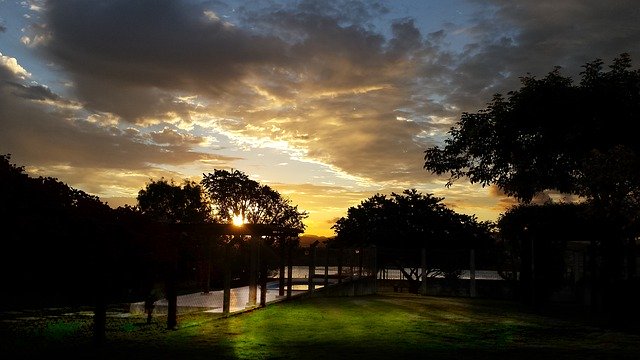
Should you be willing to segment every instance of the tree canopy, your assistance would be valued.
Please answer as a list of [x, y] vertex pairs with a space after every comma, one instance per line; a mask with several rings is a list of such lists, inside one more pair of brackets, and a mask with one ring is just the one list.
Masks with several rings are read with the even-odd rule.
[[198, 223], [209, 222], [211, 219], [210, 208], [204, 196], [201, 186], [194, 181], [184, 180], [182, 185], [179, 185], [162, 178], [160, 180], [152, 181], [146, 185], [145, 189], [140, 190], [137, 197], [138, 207], [143, 214], [157, 221], [167, 223]]
[[134, 244], [130, 244], [121, 236], [115, 236], [114, 211], [97, 197], [72, 187], [53, 177], [30, 177], [23, 167], [12, 164], [10, 155], [0, 155], [0, 237], [3, 247], [0, 257], [0, 280], [6, 293], [12, 296], [4, 296], [0, 302], [0, 307], [54, 305], [92, 302], [98, 286], [96, 279], [104, 279], [106, 272], [112, 281], [99, 284], [102, 291], [109, 291], [109, 295], [122, 300], [126, 288], [130, 288], [137, 279], [130, 276], [135, 264]]
[[389, 196], [381, 194], [377, 194], [363, 201], [358, 205], [347, 210], [347, 216], [338, 219], [332, 227], [336, 233], [335, 244], [344, 244], [365, 246], [370, 245], [392, 248], [419, 249], [424, 247], [435, 248], [469, 248], [474, 246], [472, 239], [479, 239], [479, 235], [486, 239], [491, 231], [488, 223], [478, 222], [475, 216], [459, 214], [445, 206], [442, 202], [443, 198], [435, 197], [431, 194], [423, 194], [414, 189], [406, 189], [401, 194], [393, 193]]
[[[510, 246], [514, 247], [524, 262], [529, 255], [526, 250], [535, 247], [552, 266], [537, 265], [551, 283], [560, 277], [564, 240], [590, 240], [589, 254], [591, 266], [593, 298], [598, 290], [609, 305], [616, 303], [621, 286], [615, 282], [633, 278], [637, 272], [636, 238], [640, 232], [640, 143], [637, 138], [637, 127], [640, 120], [640, 70], [633, 70], [629, 54], [621, 54], [604, 70], [602, 60], [597, 59], [584, 65], [578, 83], [560, 73], [559, 66], [540, 79], [529, 74], [521, 78], [522, 88], [508, 93], [507, 98], [497, 93], [486, 108], [475, 113], [463, 113], [458, 123], [451, 128], [443, 148], [436, 146], [426, 149], [424, 168], [436, 174], [450, 174], [447, 186], [464, 176], [472, 183], [495, 186], [524, 203], [529, 203], [539, 192], [550, 191], [576, 195], [585, 202], [583, 207], [550, 207], [515, 208], [499, 221], [499, 229], [505, 239], [512, 233]], [[560, 224], [559, 218], [565, 221], [565, 232], [560, 236], [549, 224]], [[581, 236], [575, 230], [589, 228], [588, 236]], [[530, 245], [521, 247], [523, 239], [528, 239]]]
[[[502, 251], [498, 255], [501, 259], [503, 276], [512, 280], [519, 279], [523, 285], [521, 288], [523, 292], [531, 291], [534, 286], [536, 295], [539, 301], [545, 301], [552, 292], [567, 284], [565, 278], [572, 264], [565, 263], [569, 241], [589, 241], [603, 237], [603, 227], [598, 224], [598, 219], [591, 217], [586, 204], [548, 202], [542, 205], [534, 204], [521, 204], [512, 207], [501, 215], [497, 223], [499, 230], [499, 245]], [[532, 296], [530, 292], [528, 294], [520, 293], [524, 298]], [[531, 272], [535, 268], [535, 277]]]
[[213, 173], [203, 174], [202, 185], [208, 195], [212, 205], [214, 215], [219, 222], [231, 222], [234, 217], [241, 217], [244, 222], [256, 224], [267, 224], [290, 228], [303, 231], [305, 227], [303, 220], [309, 215], [305, 212], [298, 210], [297, 205], [292, 205], [291, 201], [267, 185], [262, 185], [256, 181], [251, 179], [244, 173], [238, 170], [226, 171], [228, 170], [215, 169]]
[[522, 88], [509, 92], [507, 98], [497, 93], [486, 108], [476, 113], [463, 113], [458, 123], [450, 129], [444, 147], [434, 146], [426, 150], [424, 168], [436, 174], [450, 174], [447, 186], [465, 176], [474, 184], [495, 185], [508, 195], [528, 203], [539, 191], [552, 190], [610, 203], [637, 205], [640, 186], [640, 170], [638, 155], [640, 144], [637, 140], [636, 129], [640, 116], [640, 71], [631, 69], [631, 57], [627, 54], [622, 54], [611, 63], [608, 71], [603, 71], [603, 61], [598, 59], [584, 65], [580, 82], [575, 85], [571, 78], [562, 75], [558, 66], [541, 79], [529, 74], [521, 78]]
[[468, 267], [469, 249], [490, 249], [494, 243], [491, 232], [491, 222], [478, 222], [474, 216], [459, 214], [448, 208], [441, 202], [443, 198], [435, 197], [431, 194], [423, 194], [414, 189], [408, 189], [399, 194], [392, 192], [390, 196], [377, 194], [348, 209], [347, 216], [338, 219], [332, 227], [336, 233], [336, 237], [328, 244], [333, 247], [349, 247], [374, 246], [381, 248], [377, 260], [381, 268], [395, 267], [403, 273], [406, 279], [410, 280], [410, 290], [415, 292], [420, 285], [421, 273], [418, 269], [420, 265], [422, 248], [425, 250], [426, 276], [443, 275], [451, 280], [457, 278], [461, 270]]

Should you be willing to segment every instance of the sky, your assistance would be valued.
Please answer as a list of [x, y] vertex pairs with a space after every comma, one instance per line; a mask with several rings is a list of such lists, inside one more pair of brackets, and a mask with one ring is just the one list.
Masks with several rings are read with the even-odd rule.
[[463, 113], [483, 110], [494, 95], [519, 88], [519, 77], [529, 74], [541, 77], [559, 65], [563, 74], [577, 78], [583, 64], [600, 58], [607, 64], [622, 52], [630, 53], [635, 67], [640, 56], [640, 7], [636, 1], [558, 0], [290, 1], [130, 1], [16, 1], [0, 0], [0, 154], [11, 154], [11, 163], [24, 167], [31, 176], [50, 176], [98, 197], [111, 206], [135, 205], [137, 193], [152, 180], [198, 180], [215, 169], [237, 170], [274, 189], [310, 215], [305, 221], [307, 235], [334, 236], [331, 226], [353, 206], [374, 195], [397, 193], [409, 188], [444, 198], [443, 203], [454, 211], [494, 222], [514, 201], [493, 187], [483, 187], [461, 180], [446, 188], [447, 176], [436, 176], [423, 169], [425, 148], [443, 144], [449, 130]]

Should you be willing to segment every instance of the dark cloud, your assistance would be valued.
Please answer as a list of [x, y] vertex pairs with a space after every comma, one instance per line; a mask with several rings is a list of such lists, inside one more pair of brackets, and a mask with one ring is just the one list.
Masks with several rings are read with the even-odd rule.
[[291, 97], [302, 87], [312, 86], [322, 90], [348, 88], [353, 84], [380, 83], [379, 74], [388, 73], [402, 55], [419, 47], [420, 33], [410, 19], [395, 23], [391, 49], [384, 50], [385, 38], [367, 29], [366, 22], [374, 16], [387, 12], [385, 7], [375, 2], [332, 1], [326, 2], [303, 1], [296, 7], [280, 8], [265, 12], [264, 8], [250, 10], [246, 4], [237, 11], [243, 15], [245, 27], [228, 24], [202, 3], [167, 1], [102, 1], [98, 2], [67, 1], [50, 3], [47, 9], [47, 26], [42, 28], [51, 34], [45, 50], [73, 76], [78, 96], [91, 108], [115, 113], [132, 122], [146, 116], [160, 116], [172, 106], [169, 93], [176, 90], [186, 93], [195, 93], [218, 99], [227, 94], [245, 98], [252, 93], [243, 81], [248, 78], [257, 79], [279, 96]]
[[178, 145], [176, 146], [189, 145], [196, 145], [203, 142], [204, 138], [200, 136], [192, 135], [188, 133], [182, 133], [173, 129], [165, 128], [161, 131], [151, 132], [150, 137], [155, 143], [159, 144]]
[[176, 144], [158, 145], [149, 143], [139, 134], [120, 130], [114, 127], [107, 127], [81, 120], [85, 117], [80, 111], [48, 103], [43, 103], [42, 100], [56, 100], [56, 103], [66, 103], [59, 96], [40, 86], [26, 86], [19, 83], [19, 79], [5, 67], [0, 66], [0, 153], [13, 153], [16, 159], [29, 159], [28, 165], [50, 165], [63, 164], [80, 168], [101, 168], [138, 170], [148, 168], [153, 164], [168, 164], [179, 165], [201, 160], [218, 161], [222, 163], [235, 160], [232, 158], [192, 151], [189, 141]]
[[410, 53], [413, 51], [419, 50], [422, 46], [422, 36], [420, 32], [416, 27], [413, 19], [404, 19], [393, 22], [392, 26], [393, 38], [390, 42], [391, 47], [390, 51], [394, 54], [403, 54]]
[[586, 62], [599, 58], [609, 61], [624, 52], [630, 53], [634, 59], [640, 59], [640, 8], [635, 0], [608, 2], [589, 0], [546, 1], [519, 1], [479, 0], [475, 2], [485, 10], [474, 15], [473, 25], [463, 30], [472, 39], [461, 54], [454, 72], [450, 73], [451, 93], [446, 100], [466, 111], [475, 111], [483, 107], [493, 94], [498, 92], [505, 93], [520, 86], [518, 78], [529, 73], [542, 77], [556, 66], [561, 66], [566, 75], [576, 76]]
[[293, 13], [303, 18], [314, 17], [333, 19], [343, 27], [354, 26], [369, 28], [375, 27], [371, 24], [372, 20], [389, 13], [389, 10], [384, 1], [336, 0], [314, 1], [316, 0], [303, 0], [296, 2], [292, 2], [292, 5], [286, 6], [281, 3], [276, 5], [263, 1], [247, 2], [238, 9], [241, 14], [240, 20], [247, 26], [266, 26], [260, 30], [273, 31], [273, 23], [269, 21], [262, 23], [262, 15], [266, 14], [269, 18], [273, 13], [277, 16], [284, 14], [289, 14]]
[[247, 32], [225, 23], [200, 4], [172, 1], [81, 1], [49, 2], [46, 13], [47, 29], [52, 35], [45, 49], [55, 60], [74, 75], [79, 96], [101, 110], [114, 112], [132, 120], [141, 113], [133, 111], [125, 99], [144, 99], [140, 107], [149, 109], [156, 105], [151, 99], [155, 96], [150, 89], [177, 90], [215, 94], [233, 86], [245, 76], [248, 67], [281, 63], [285, 54], [280, 40], [276, 38]]
[[[355, 84], [363, 85], [380, 82], [380, 76], [373, 76], [376, 71], [378, 75], [386, 73], [388, 68], [395, 64], [385, 57], [385, 38], [381, 35], [370, 31], [365, 27], [353, 24], [346, 26], [342, 24], [339, 18], [323, 15], [324, 12], [314, 13], [298, 8], [294, 8], [261, 15], [257, 20], [264, 24], [268, 24], [269, 28], [276, 33], [285, 34], [290, 34], [288, 51], [290, 61], [287, 65], [292, 72], [296, 74], [290, 85], [299, 88], [306, 88], [311, 87], [327, 91], [350, 88]], [[314, 8], [322, 5], [316, 4]]]
[[[166, 88], [181, 88], [194, 82], [202, 88], [214, 88], [227, 81], [236, 79], [242, 72], [242, 67], [252, 63], [275, 62], [282, 57], [278, 39], [245, 32], [232, 26], [228, 26], [219, 19], [208, 15], [206, 7], [174, 1], [104, 1], [96, 2], [76, 1], [53, 2], [47, 11], [49, 24], [53, 37], [48, 50], [73, 70], [80, 72], [96, 71], [109, 79], [118, 79], [124, 83], [132, 82], [138, 85], [148, 85]], [[90, 58], [90, 62], [81, 64], [82, 57]]]
[[18, 97], [33, 100], [51, 100], [56, 101], [60, 99], [60, 97], [54, 93], [48, 88], [40, 85], [35, 85], [27, 86], [11, 81], [7, 81], [7, 85], [13, 88], [12, 94]]
[[190, 121], [190, 112], [196, 110], [193, 106], [179, 100], [177, 96], [167, 90], [150, 86], [131, 86], [107, 79], [102, 80], [88, 74], [75, 74], [75, 89], [85, 107], [94, 111], [113, 113], [130, 122], [142, 122], [146, 119], [166, 119], [169, 113], [174, 113], [186, 121]]

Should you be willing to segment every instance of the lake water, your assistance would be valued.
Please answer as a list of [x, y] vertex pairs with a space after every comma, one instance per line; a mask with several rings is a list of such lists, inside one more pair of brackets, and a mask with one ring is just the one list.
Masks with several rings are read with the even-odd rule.
[[[500, 276], [497, 271], [489, 270], [475, 270], [475, 280], [503, 280]], [[292, 266], [292, 278], [297, 279], [307, 279], [309, 275], [309, 266]], [[405, 278], [402, 272], [398, 269], [385, 269], [384, 278], [392, 280], [401, 280]], [[325, 266], [317, 266], [315, 269], [315, 276], [320, 277], [325, 275]], [[328, 266], [328, 275], [337, 275], [338, 267], [334, 266]], [[463, 270], [460, 276], [460, 279], [470, 279], [470, 274], [469, 270]], [[342, 272], [344, 276], [349, 276], [351, 269], [350, 267], [343, 267]], [[381, 270], [378, 274], [379, 279], [383, 279], [383, 271]], [[279, 273], [275, 272], [273, 278], [279, 278]], [[354, 267], [353, 271], [357, 276], [358, 269]], [[410, 269], [408, 268], [405, 270], [410, 274]], [[285, 268], [285, 276], [287, 276], [287, 271]], [[362, 270], [364, 271], [366, 276], [366, 270]], [[439, 278], [443, 276], [435, 276]]]

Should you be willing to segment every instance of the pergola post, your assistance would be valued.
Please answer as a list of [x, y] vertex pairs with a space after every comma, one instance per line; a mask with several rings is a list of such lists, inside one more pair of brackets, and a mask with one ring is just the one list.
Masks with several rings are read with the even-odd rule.
[[167, 306], [167, 330], [175, 330], [177, 325], [177, 271], [177, 264], [173, 263], [170, 267], [169, 273], [166, 280], [166, 297], [168, 305]]
[[250, 235], [250, 258], [249, 281], [249, 298], [246, 307], [255, 307], [257, 302], [257, 275], [259, 256], [258, 240], [255, 235]]
[[224, 268], [223, 291], [223, 314], [230, 314], [230, 300], [231, 278], [231, 258], [230, 253], [231, 243], [227, 242], [224, 246]]
[[206, 255], [206, 260], [207, 264], [206, 266], [207, 270], [205, 277], [205, 281], [204, 285], [203, 294], [209, 294], [210, 290], [212, 266], [213, 258], [211, 242], [207, 242], [206, 249], [207, 254]]
[[[186, 235], [190, 232], [203, 233], [210, 235], [233, 235], [235, 239], [250, 234], [250, 273], [249, 300], [246, 307], [255, 307], [257, 300], [257, 275], [259, 260], [259, 236], [279, 236], [283, 237], [296, 236], [302, 231], [295, 229], [278, 227], [266, 224], [245, 224], [238, 226], [231, 224], [191, 223], [180, 223], [169, 225], [168, 231]], [[177, 324], [177, 293], [178, 279], [176, 258], [174, 259], [171, 269], [167, 269], [166, 279], [166, 289], [168, 305], [167, 328], [174, 329]], [[226, 243], [224, 253], [224, 269], [223, 314], [229, 314], [231, 305], [231, 298], [230, 294], [231, 286], [231, 243]], [[263, 291], [266, 296], [266, 283]], [[291, 268], [289, 272], [291, 278]]]
[[105, 284], [101, 281], [98, 286], [95, 287], [95, 295], [94, 322], [94, 341], [96, 345], [100, 346], [104, 344], [106, 336], [106, 311], [107, 313], [106, 295], [101, 287]]
[[286, 254], [285, 241], [285, 237], [281, 236], [279, 239], [280, 252], [279, 263], [279, 296], [285, 296], [285, 260]]
[[[267, 265], [263, 258], [260, 262], [259, 267], [260, 271], [259, 272], [260, 294], [260, 306], [262, 307], [266, 306], [267, 282]], [[264, 243], [261, 241], [259, 245], [259, 250], [258, 255], [260, 252], [264, 252]]]

